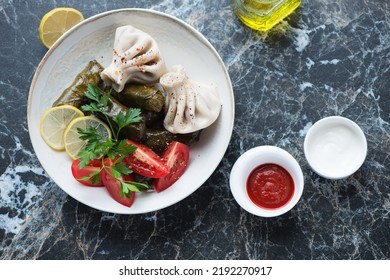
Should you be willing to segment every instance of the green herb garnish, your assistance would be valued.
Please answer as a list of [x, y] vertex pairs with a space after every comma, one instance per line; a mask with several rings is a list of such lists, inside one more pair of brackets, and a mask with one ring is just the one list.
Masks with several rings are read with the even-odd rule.
[[[141, 110], [137, 108], [130, 108], [125, 114], [121, 112], [116, 115], [113, 120], [118, 129], [114, 130], [113, 126], [107, 114], [108, 104], [110, 96], [110, 91], [106, 92], [94, 85], [88, 84], [85, 97], [89, 99], [90, 103], [81, 107], [84, 112], [98, 113], [104, 115], [112, 133], [112, 139], [105, 138], [100, 135], [95, 128], [81, 129], [77, 129], [81, 139], [86, 141], [86, 146], [77, 154], [80, 161], [79, 166], [80, 169], [88, 165], [90, 161], [100, 157], [102, 161], [102, 169], [93, 173], [87, 177], [81, 178], [81, 180], [91, 180], [96, 183], [99, 179], [101, 170], [105, 169], [115, 179], [119, 182], [121, 187], [120, 193], [122, 197], [130, 197], [131, 192], [137, 192], [150, 187], [142, 183], [126, 181], [121, 176], [130, 174], [133, 172], [123, 161], [125, 157], [135, 152], [136, 147], [130, 144], [125, 140], [119, 140], [120, 131], [129, 124], [136, 123], [141, 120]], [[109, 157], [113, 164], [107, 167], [104, 163], [104, 158]]]

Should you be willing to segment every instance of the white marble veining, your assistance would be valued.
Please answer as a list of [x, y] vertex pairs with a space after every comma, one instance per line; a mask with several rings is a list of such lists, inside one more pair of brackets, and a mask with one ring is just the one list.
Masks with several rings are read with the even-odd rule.
[[[197, 0], [193, 1], [158, 0], [148, 1], [75, 1], [71, 0], [37, 1], [0, 0], [0, 29], [4, 39], [0, 41], [0, 212], [0, 259], [390, 259], [390, 253], [390, 85], [390, 9], [388, 1], [378, 0], [321, 0], [303, 1], [300, 9], [268, 33], [259, 33], [244, 27], [233, 14], [230, 0], [216, 1]], [[178, 204], [159, 211], [143, 215], [123, 216], [99, 212], [83, 205], [64, 194], [47, 176], [35, 156], [28, 136], [26, 115], [28, 90], [35, 70], [46, 51], [39, 41], [37, 30], [41, 18], [46, 11], [59, 6], [70, 6], [79, 9], [87, 17], [108, 10], [126, 7], [139, 7], [162, 11], [182, 19], [204, 34], [220, 54], [227, 67], [234, 87], [236, 106], [236, 121], [230, 145], [218, 168], [199, 190]], [[231, 167], [240, 154], [253, 147], [264, 144], [280, 146], [296, 157], [304, 172], [305, 188], [301, 201], [291, 212], [278, 218], [266, 219], [255, 217], [241, 209], [231, 195], [228, 184]], [[319, 119], [331, 115], [340, 115], [350, 118], [359, 124], [366, 135], [368, 143], [367, 159], [359, 171], [347, 179], [335, 181], [323, 179], [310, 170], [303, 153], [303, 141], [308, 129]]]

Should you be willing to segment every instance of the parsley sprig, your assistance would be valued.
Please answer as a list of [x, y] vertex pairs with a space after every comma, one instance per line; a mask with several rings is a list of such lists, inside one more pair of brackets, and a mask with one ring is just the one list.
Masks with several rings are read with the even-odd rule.
[[[123, 175], [127, 175], [133, 172], [123, 161], [125, 157], [135, 152], [136, 148], [135, 146], [128, 144], [126, 140], [119, 140], [120, 131], [128, 125], [141, 121], [141, 111], [137, 108], [131, 108], [125, 113], [121, 112], [116, 115], [112, 120], [108, 117], [107, 112], [109, 104], [110, 91], [102, 91], [99, 87], [89, 84], [86, 92], [84, 96], [90, 100], [89, 104], [84, 105], [80, 108], [85, 112], [98, 113], [105, 117], [113, 136], [112, 138], [106, 138], [99, 134], [95, 128], [82, 129], [78, 128], [78, 132], [80, 135], [80, 139], [86, 141], [86, 146], [79, 152], [78, 157], [80, 159], [79, 168], [85, 167], [93, 160], [99, 158], [102, 160], [102, 168], [98, 171], [94, 172], [88, 177], [80, 178], [83, 180], [91, 180], [94, 184], [99, 180], [100, 172], [104, 169], [115, 179], [120, 183], [120, 193], [122, 197], [130, 197], [131, 192], [138, 192], [149, 187], [148, 185], [136, 182], [123, 180]], [[112, 163], [109, 167], [104, 164], [104, 158], [109, 157]], [[119, 129], [114, 129], [113, 121]]]

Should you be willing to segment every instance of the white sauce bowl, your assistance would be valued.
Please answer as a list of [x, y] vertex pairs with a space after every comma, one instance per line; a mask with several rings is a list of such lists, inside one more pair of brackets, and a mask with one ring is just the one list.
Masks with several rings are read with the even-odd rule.
[[304, 150], [305, 156], [311, 168], [319, 175], [325, 178], [332, 179], [341, 179], [349, 176], [358, 170], [364, 162], [367, 152], [367, 142], [364, 133], [356, 123], [344, 117], [336, 116], [330, 116], [322, 119], [315, 123], [309, 130], [305, 138], [304, 145]]
[[[252, 214], [262, 217], [273, 217], [281, 215], [292, 209], [298, 202], [302, 195], [304, 187], [304, 178], [300, 166], [293, 156], [286, 151], [280, 148], [272, 146], [258, 146], [247, 151], [239, 157], [233, 166], [230, 175], [230, 188], [234, 198], [241, 207]], [[262, 208], [256, 205], [249, 197], [247, 191], [247, 180], [252, 171], [257, 167], [264, 164], [276, 164], [282, 167], [289, 172], [294, 182], [294, 192], [293, 196], [287, 204], [279, 208], [271, 209]]]

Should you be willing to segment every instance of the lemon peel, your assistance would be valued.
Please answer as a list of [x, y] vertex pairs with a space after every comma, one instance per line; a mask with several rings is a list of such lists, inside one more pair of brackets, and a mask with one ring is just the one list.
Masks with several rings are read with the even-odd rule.
[[79, 11], [73, 8], [65, 7], [60, 7], [52, 10], [46, 13], [41, 20], [39, 27], [39, 38], [43, 45], [49, 48], [57, 41], [59, 37], [71, 28], [83, 20], [84, 20], [83, 14]]

